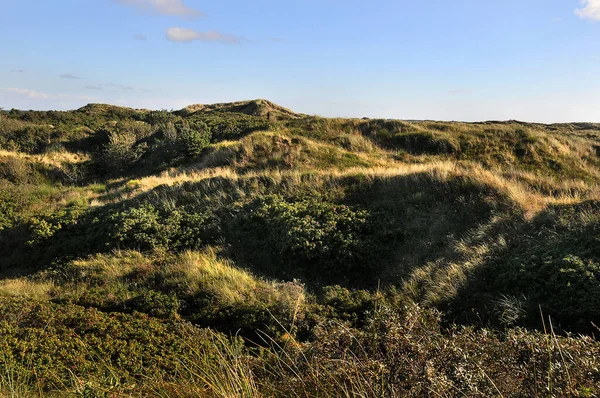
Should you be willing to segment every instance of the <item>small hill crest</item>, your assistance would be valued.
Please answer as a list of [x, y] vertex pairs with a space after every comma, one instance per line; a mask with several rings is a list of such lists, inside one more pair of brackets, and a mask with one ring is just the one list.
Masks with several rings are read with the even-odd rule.
[[264, 99], [251, 100], [228, 103], [210, 104], [196, 104], [190, 105], [176, 112], [182, 116], [186, 116], [197, 113], [201, 113], [224, 112], [228, 113], [232, 112], [237, 113], [241, 113], [253, 116], [269, 117], [275, 119], [281, 119], [298, 118], [305, 115], [296, 113], [286, 108]]

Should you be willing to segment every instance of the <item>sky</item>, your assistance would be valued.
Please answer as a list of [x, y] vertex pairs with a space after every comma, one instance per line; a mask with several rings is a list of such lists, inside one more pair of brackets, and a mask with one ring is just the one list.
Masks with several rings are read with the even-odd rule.
[[600, 0], [252, 0], [0, 0], [0, 108], [73, 110], [89, 103], [104, 103], [148, 109], [179, 109], [190, 104], [225, 102], [264, 98], [299, 112], [329, 117], [368, 117], [475, 121], [513, 119], [536, 122], [600, 121]]

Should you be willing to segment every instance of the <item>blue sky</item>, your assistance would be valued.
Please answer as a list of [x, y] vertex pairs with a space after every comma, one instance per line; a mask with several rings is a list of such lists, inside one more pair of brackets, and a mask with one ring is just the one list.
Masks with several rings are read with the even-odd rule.
[[600, 0], [372, 0], [368, 2], [353, 0], [218, 0], [2, 0], [0, 16], [0, 107], [26, 109], [73, 109], [94, 101], [134, 107], [177, 109], [193, 103], [208, 103], [265, 98], [300, 112], [325, 116], [372, 117], [477, 121], [482, 120], [514, 119], [544, 122], [569, 121], [600, 121]]

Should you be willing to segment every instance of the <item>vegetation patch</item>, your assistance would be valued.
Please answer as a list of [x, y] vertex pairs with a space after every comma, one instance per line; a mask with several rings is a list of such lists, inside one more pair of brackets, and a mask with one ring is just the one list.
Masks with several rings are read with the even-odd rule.
[[600, 159], [598, 155], [600, 125], [587, 123], [545, 125], [516, 122], [463, 123], [369, 119], [331, 119], [298, 114], [262, 99], [229, 104], [195, 105], [176, 112], [139, 110], [94, 103], [70, 112], [0, 111], [0, 396], [306, 397], [311, 396], [595, 396], [600, 389], [598, 329], [600, 314]]

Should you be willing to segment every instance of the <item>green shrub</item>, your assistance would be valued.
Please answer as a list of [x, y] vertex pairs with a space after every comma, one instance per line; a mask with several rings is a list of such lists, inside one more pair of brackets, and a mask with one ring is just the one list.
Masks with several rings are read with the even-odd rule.
[[29, 226], [31, 239], [28, 243], [31, 245], [35, 245], [43, 243], [53, 237], [57, 232], [66, 227], [75, 225], [86, 212], [88, 208], [87, 203], [78, 202], [74, 202], [63, 208], [46, 216], [37, 217], [33, 217], [30, 219]]
[[369, 213], [365, 210], [344, 205], [325, 202], [314, 199], [287, 201], [280, 195], [269, 195], [245, 206], [235, 222], [234, 232], [246, 251], [259, 255], [261, 260], [267, 256], [275, 268], [282, 268], [283, 274], [288, 276], [304, 272], [314, 277], [324, 278], [350, 276], [360, 270], [368, 253], [370, 228]]
[[192, 116], [187, 119], [191, 122], [196, 121], [200, 121], [206, 124], [211, 131], [215, 141], [238, 139], [246, 135], [256, 131], [267, 130], [271, 127], [271, 123], [263, 118], [239, 113], [223, 113], [213, 112], [215, 113], [196, 115]]
[[14, 225], [18, 218], [18, 205], [15, 199], [8, 189], [0, 184], [0, 232], [6, 229], [10, 229]]
[[166, 110], [160, 110], [158, 111], [151, 111], [146, 114], [143, 118], [145, 122], [153, 126], [162, 126], [166, 125], [170, 123], [175, 123], [182, 118]]
[[211, 138], [211, 133], [207, 126], [204, 122], [201, 121], [193, 123], [179, 122], [176, 126], [178, 133], [178, 138], [179, 144], [184, 155], [189, 157], [198, 155], [210, 144]]
[[206, 229], [203, 225], [207, 222], [208, 216], [202, 213], [188, 212], [184, 209], [178, 210], [172, 210], [158, 207], [144, 202], [141, 206], [114, 213], [108, 216], [107, 221], [110, 226], [110, 238], [119, 243], [120, 248], [131, 248], [143, 250], [149, 250], [157, 248], [167, 248], [173, 250], [180, 250], [186, 248], [199, 248], [202, 244], [202, 239]]
[[136, 146], [137, 138], [134, 131], [123, 130], [110, 132], [108, 138], [108, 142], [104, 147], [97, 161], [102, 165], [104, 169], [112, 173], [117, 173], [133, 166], [138, 161], [145, 151], [145, 146]]
[[[31, 378], [42, 391], [83, 389], [86, 383], [97, 386], [101, 391], [112, 387], [126, 390], [128, 386], [148, 382], [148, 375], [168, 381], [177, 380], [179, 366], [192, 349], [205, 353], [207, 359], [215, 354], [207, 332], [186, 324], [160, 321], [142, 314], [106, 314], [94, 309], [87, 309], [73, 305], [62, 305], [17, 299], [0, 298], [0, 367], [4, 370], [10, 369], [19, 378]], [[6, 380], [4, 371], [0, 379]]]
[[158, 124], [156, 134], [148, 141], [149, 148], [144, 159], [144, 165], [152, 169], [170, 166], [181, 162], [188, 158], [194, 157], [198, 155], [210, 144], [211, 138], [211, 132], [205, 123], [198, 121], [179, 120], [175, 123], [169, 122]]
[[500, 298], [510, 296], [521, 298], [521, 310], [527, 312], [518, 323], [541, 328], [540, 309], [547, 316], [551, 316], [557, 329], [592, 333], [595, 329], [591, 323], [600, 319], [600, 226], [600, 219], [597, 214], [600, 205], [596, 202], [589, 202], [580, 205], [554, 206], [541, 213], [529, 223], [513, 231], [506, 248], [499, 256], [492, 257], [471, 275], [469, 282], [453, 304], [455, 313], [466, 313], [465, 307], [478, 309], [480, 317], [494, 322], [494, 311], [489, 311]]
[[171, 318], [175, 317], [180, 305], [179, 301], [176, 296], [170, 295], [155, 291], [151, 290], [144, 292], [130, 301], [130, 305], [133, 310], [145, 313], [158, 318]]
[[15, 149], [26, 153], [40, 153], [44, 152], [46, 147], [52, 142], [52, 138], [56, 131], [47, 125], [45, 126], [27, 125], [20, 129], [8, 134], [7, 140], [2, 149], [15, 150]]

